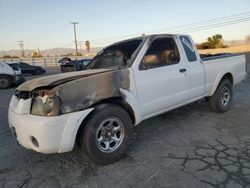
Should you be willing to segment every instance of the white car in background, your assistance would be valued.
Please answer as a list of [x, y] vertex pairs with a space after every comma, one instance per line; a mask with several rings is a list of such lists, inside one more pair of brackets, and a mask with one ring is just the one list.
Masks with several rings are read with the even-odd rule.
[[7, 64], [3, 62], [0, 62], [0, 89], [5, 89], [9, 88], [14, 85], [18, 85], [24, 82], [25, 80], [25, 79], [22, 74], [20, 68], [18, 66], [14, 66], [11, 64]]

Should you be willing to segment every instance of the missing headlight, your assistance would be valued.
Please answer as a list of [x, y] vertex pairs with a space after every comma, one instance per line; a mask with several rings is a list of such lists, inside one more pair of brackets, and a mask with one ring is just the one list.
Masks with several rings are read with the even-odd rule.
[[33, 99], [31, 110], [31, 114], [35, 115], [46, 116], [56, 116], [60, 114], [60, 102], [61, 104], [59, 97], [55, 96], [43, 95], [45, 96], [38, 96], [34, 98]]

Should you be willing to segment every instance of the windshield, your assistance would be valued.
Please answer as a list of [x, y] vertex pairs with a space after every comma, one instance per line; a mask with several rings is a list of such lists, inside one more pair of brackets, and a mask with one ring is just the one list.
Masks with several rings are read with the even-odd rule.
[[136, 52], [143, 40], [141, 39], [133, 39], [135, 40], [131, 40], [112, 45], [106, 48], [97, 54], [90, 63], [88, 67], [88, 69], [92, 69], [111, 68], [119, 68], [121, 67], [130, 65], [133, 54]]

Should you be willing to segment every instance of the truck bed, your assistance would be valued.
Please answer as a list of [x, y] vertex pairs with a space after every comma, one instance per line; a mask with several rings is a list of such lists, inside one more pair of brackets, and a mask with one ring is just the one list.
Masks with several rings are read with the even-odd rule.
[[235, 85], [242, 81], [246, 75], [246, 62], [245, 55], [241, 54], [214, 54], [216, 55], [212, 55], [205, 57], [201, 57], [203, 62], [206, 75], [205, 74], [206, 86], [206, 92], [212, 94], [214, 90], [212, 87], [218, 82], [221, 80], [221, 76], [225, 75], [225, 73], [229, 72], [231, 73], [233, 78], [234, 78], [233, 83], [233, 85]]
[[225, 58], [241, 55], [242, 55], [244, 54], [240, 54], [238, 53], [239, 54], [228, 53], [221, 53], [217, 54], [200, 54], [201, 59], [204, 61], [212, 60], [216, 59]]

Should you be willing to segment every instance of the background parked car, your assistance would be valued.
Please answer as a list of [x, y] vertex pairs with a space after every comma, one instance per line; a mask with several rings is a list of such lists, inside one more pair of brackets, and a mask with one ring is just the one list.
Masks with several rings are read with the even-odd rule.
[[60, 65], [61, 69], [62, 72], [66, 72], [77, 71], [84, 70], [86, 69], [88, 65], [91, 60], [92, 59], [83, 59], [79, 60], [69, 61], [65, 63], [61, 63]]
[[0, 89], [5, 89], [10, 87], [14, 85], [18, 85], [24, 82], [25, 80], [24, 76], [21, 73], [21, 72], [20, 68], [16, 65], [11, 64], [7, 64], [3, 62], [0, 62]]
[[64, 57], [57, 62], [60, 64], [64, 64], [73, 60], [70, 59], [72, 58]]
[[31, 65], [27, 63], [23, 62], [18, 62], [16, 63], [21, 70], [22, 72], [22, 74], [26, 74], [39, 75], [45, 73], [46, 71], [43, 67]]

